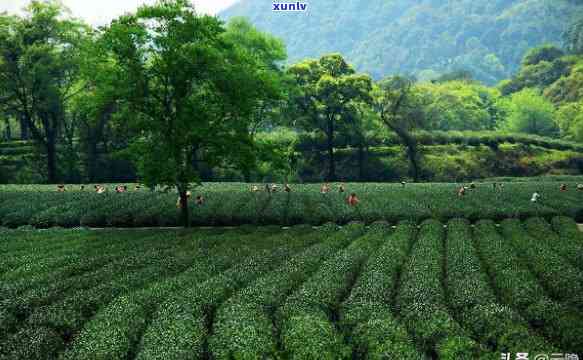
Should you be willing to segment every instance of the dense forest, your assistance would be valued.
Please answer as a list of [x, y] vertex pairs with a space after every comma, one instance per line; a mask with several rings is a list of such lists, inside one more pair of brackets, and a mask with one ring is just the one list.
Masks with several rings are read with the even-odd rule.
[[[431, 36], [406, 45], [407, 51], [428, 51], [415, 64], [398, 64], [403, 47], [382, 39], [384, 60], [370, 73], [351, 54], [361, 45], [328, 45], [320, 51], [333, 51], [313, 58], [297, 54], [295, 40], [284, 41], [253, 26], [258, 20], [233, 17], [226, 23], [215, 17], [198, 15], [186, 0], [165, 0], [114, 20], [109, 26], [97, 29], [65, 15], [62, 5], [54, 1], [32, 1], [25, 16], [0, 15], [0, 183], [86, 183], [139, 180], [151, 184], [177, 185], [197, 181], [277, 181], [310, 182], [328, 180], [365, 181], [456, 181], [497, 176], [525, 176], [579, 174], [583, 171], [583, 24], [582, 5], [574, 1], [526, 1], [492, 1], [478, 5], [464, 1], [383, 2], [383, 11], [371, 1], [365, 6], [358, 1], [338, 3], [337, 10], [363, 27], [375, 25], [367, 16], [358, 17], [357, 10], [374, 12], [379, 30], [381, 19], [422, 19], [424, 14], [446, 10], [455, 13], [435, 29], [429, 21], [423, 26]], [[471, 36], [459, 43], [476, 42], [493, 46], [482, 54], [496, 54], [504, 71], [494, 75], [483, 69], [485, 57], [475, 57], [463, 47], [451, 53], [436, 40], [447, 31]], [[327, 19], [316, 8], [327, 2], [321, 2], [305, 14], [322, 39], [346, 40], [331, 29], [344, 27], [349, 18]], [[258, 2], [241, 1], [223, 15], [251, 10]], [[414, 31], [422, 23], [394, 27], [395, 38], [405, 39], [396, 29]], [[316, 43], [303, 40], [306, 51]], [[536, 15], [546, 14], [548, 21], [541, 21]], [[342, 8], [352, 3], [353, 11]]]
[[441, 74], [461, 69], [470, 71], [475, 78], [491, 85], [512, 75], [518, 68], [525, 52], [529, 49], [544, 43], [560, 44], [562, 33], [580, 10], [576, 1], [560, 0], [491, 0], [485, 1], [463, 0], [321, 0], [309, 2], [307, 13], [284, 14], [271, 11], [270, 2], [259, 0], [242, 0], [220, 14], [225, 20], [235, 16], [247, 16], [254, 25], [283, 39], [287, 45], [290, 63], [309, 57], [318, 57], [331, 52], [341, 52], [358, 70], [371, 74], [376, 80], [392, 74], [411, 74], [422, 80], [434, 79]]

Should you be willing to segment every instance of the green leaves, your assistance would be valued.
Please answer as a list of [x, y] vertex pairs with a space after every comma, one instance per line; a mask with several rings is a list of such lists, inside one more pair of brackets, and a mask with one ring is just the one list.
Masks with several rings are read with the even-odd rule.
[[503, 100], [508, 116], [505, 124], [503, 124], [503, 128], [511, 132], [521, 132], [538, 135], [549, 136], [557, 133], [557, 126], [554, 122], [555, 109], [553, 104], [540, 95], [538, 91], [533, 89], [526, 89], [514, 94], [513, 94], [509, 100]]
[[[243, 22], [234, 23], [227, 31], [216, 17], [198, 16], [187, 1], [161, 1], [155, 5], [141, 7], [135, 15], [120, 18], [105, 30], [102, 40], [103, 46], [116, 61], [114, 70], [123, 81], [117, 83], [117, 97], [130, 110], [124, 120], [132, 131], [130, 151], [145, 184], [164, 184], [186, 189], [189, 183], [199, 181], [198, 170], [192, 165], [202, 159], [210, 166], [228, 163], [240, 168], [249, 168], [253, 166], [255, 150], [253, 139], [248, 132], [257, 104], [261, 101], [278, 99], [281, 91], [277, 69], [264, 70], [265, 65], [271, 66], [283, 56], [281, 46]], [[261, 56], [254, 56], [253, 50], [262, 50]]]
[[318, 60], [306, 60], [289, 68], [287, 72], [291, 78], [295, 80], [297, 88], [292, 92], [290, 101], [295, 112], [295, 121], [294, 126], [298, 126], [309, 132], [315, 129], [325, 135], [328, 144], [329, 164], [328, 178], [333, 181], [336, 176], [334, 158], [334, 139], [337, 133], [350, 131], [361, 132], [361, 119], [358, 107], [371, 102], [370, 92], [372, 88], [372, 81], [368, 75], [356, 74], [350, 65], [338, 53], [324, 56]]

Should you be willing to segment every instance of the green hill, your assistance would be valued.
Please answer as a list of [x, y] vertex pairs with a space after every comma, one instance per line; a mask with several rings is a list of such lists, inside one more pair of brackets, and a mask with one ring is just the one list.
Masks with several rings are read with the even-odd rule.
[[582, 7], [577, 1], [561, 0], [490, 0], [486, 1], [464, 0], [329, 0], [305, 1], [309, 4], [307, 12], [283, 13], [272, 12], [272, 2], [261, 0], [242, 0], [219, 15], [225, 19], [235, 16], [246, 16], [259, 28], [282, 38], [287, 43], [290, 62], [331, 52], [340, 52], [361, 71], [365, 71], [377, 78], [396, 73], [411, 73], [422, 79], [430, 79], [442, 73], [459, 69], [470, 70], [475, 78], [491, 84], [508, 77], [516, 71], [525, 52], [529, 49], [543, 43], [559, 44], [565, 27]]

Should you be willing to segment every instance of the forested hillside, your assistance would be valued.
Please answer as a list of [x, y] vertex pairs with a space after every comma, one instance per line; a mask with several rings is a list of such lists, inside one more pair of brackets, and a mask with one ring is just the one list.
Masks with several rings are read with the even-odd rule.
[[278, 13], [271, 10], [271, 2], [262, 0], [242, 0], [221, 14], [225, 19], [235, 16], [246, 16], [259, 28], [282, 38], [287, 45], [290, 64], [305, 58], [314, 58], [330, 52], [340, 52], [360, 71], [368, 72], [377, 79], [388, 75], [408, 73], [416, 75], [420, 79], [431, 79], [442, 73], [462, 69], [470, 71], [476, 79], [492, 84], [511, 75], [517, 70], [521, 60], [527, 50], [544, 43], [560, 44], [562, 34], [574, 15], [580, 12], [581, 2], [573, 0], [490, 0], [486, 1], [464, 0], [326, 0], [310, 1], [307, 13]]

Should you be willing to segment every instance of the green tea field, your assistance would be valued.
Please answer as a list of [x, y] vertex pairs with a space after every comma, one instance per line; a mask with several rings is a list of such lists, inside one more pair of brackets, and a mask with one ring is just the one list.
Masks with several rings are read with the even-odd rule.
[[36, 231], [4, 230], [0, 233], [0, 359], [403, 359], [501, 359], [501, 353], [583, 354], [583, 235], [570, 217], [554, 217], [550, 221], [537, 217], [525, 220], [509, 219], [500, 222], [454, 219], [444, 222], [428, 219], [419, 225], [405, 220], [392, 227], [387, 222], [351, 223], [340, 228], [331, 223], [317, 228], [301, 225], [288, 228], [244, 226], [230, 229], [94, 231], [80, 229]]
[[[497, 221], [510, 217], [517, 218], [567, 216], [583, 223], [583, 191], [576, 191], [576, 182], [567, 182], [567, 191], [559, 191], [560, 182], [550, 181], [546, 182], [530, 181], [526, 182], [507, 182], [504, 187], [494, 189], [492, 183], [478, 183], [475, 190], [469, 190], [464, 197], [458, 197], [458, 189], [463, 184], [434, 183], [401, 185], [397, 184], [346, 184], [346, 193], [340, 194], [333, 183], [329, 194], [320, 194], [320, 184], [292, 185], [291, 193], [280, 192], [269, 194], [263, 191], [251, 193], [251, 185], [239, 183], [209, 183], [193, 190], [193, 196], [202, 195], [206, 198], [204, 206], [197, 206], [190, 200], [191, 224], [195, 226], [233, 226], [245, 224], [264, 225], [285, 225], [306, 224], [319, 225], [329, 222], [345, 224], [351, 221], [360, 221], [368, 224], [381, 220], [393, 223], [403, 220], [420, 221], [427, 219], [437, 219], [443, 221], [458, 217], [471, 220], [490, 219]], [[66, 193], [55, 192], [56, 186], [34, 185], [10, 185], [0, 186], [0, 226], [13, 228], [29, 225], [39, 228], [59, 227], [149, 227], [178, 225], [177, 195], [173, 193], [153, 192], [146, 189], [134, 190], [134, 185], [130, 184], [128, 193], [114, 193], [112, 184], [106, 193], [97, 195], [88, 184], [82, 192], [79, 185], [68, 185]], [[357, 207], [347, 206], [346, 198], [353, 191], [361, 201]], [[541, 199], [536, 203], [530, 202], [533, 192], [540, 193]]]

